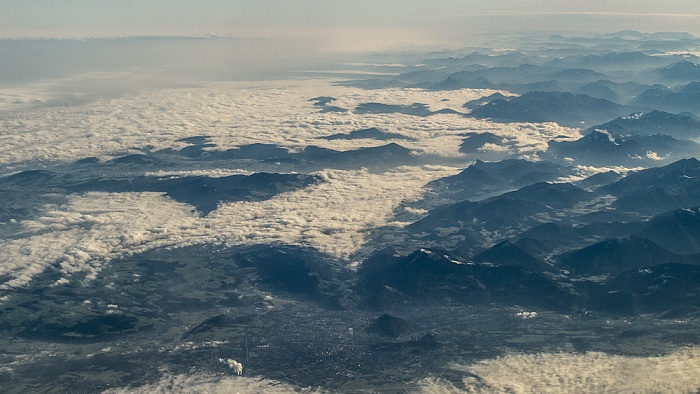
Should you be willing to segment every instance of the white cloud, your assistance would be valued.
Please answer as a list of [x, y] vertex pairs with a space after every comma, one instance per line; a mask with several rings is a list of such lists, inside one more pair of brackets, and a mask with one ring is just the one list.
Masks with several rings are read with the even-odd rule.
[[[422, 153], [458, 156], [458, 147], [465, 132], [491, 132], [497, 135], [518, 140], [521, 151], [546, 148], [546, 142], [558, 135], [578, 135], [578, 131], [553, 124], [503, 124], [446, 114], [422, 118], [400, 114], [358, 115], [351, 113], [322, 113], [307, 100], [320, 95], [330, 95], [339, 99], [332, 104], [351, 109], [365, 102], [380, 102], [390, 104], [426, 103], [434, 110], [445, 108], [461, 110], [462, 103], [494, 92], [489, 90], [464, 90], [437, 92], [409, 89], [358, 90], [351, 88], [331, 85], [328, 81], [313, 80], [288, 82], [237, 82], [213, 84], [197, 88], [165, 89], [70, 106], [43, 107], [18, 111], [6, 111], [0, 119], [0, 126], [5, 132], [0, 139], [0, 163], [9, 172], [21, 163], [63, 162], [91, 156], [109, 158], [127, 153], [132, 149], [152, 146], [158, 149], [183, 147], [187, 145], [176, 140], [197, 135], [209, 135], [220, 150], [252, 143], [270, 143], [297, 149], [312, 145], [342, 150], [355, 149], [360, 146], [377, 146], [386, 142], [369, 140], [353, 141], [325, 141], [318, 137], [370, 127], [402, 134], [417, 141], [401, 141], [403, 145]], [[28, 91], [19, 91], [11, 94], [33, 96], [32, 100], [51, 100], [41, 98], [42, 93], [29, 86]]]
[[177, 178], [195, 176], [206, 176], [212, 178], [216, 178], [225, 177], [233, 175], [250, 175], [254, 172], [251, 171], [238, 169], [234, 170], [226, 169], [209, 169], [205, 170], [192, 170], [170, 171], [162, 170], [143, 173], [146, 176], [167, 177]]
[[454, 369], [465, 373], [464, 382], [467, 390], [462, 390], [444, 381], [437, 379], [427, 379], [422, 382], [423, 393], [512, 393], [516, 394], [537, 393], [590, 393], [594, 392], [609, 393], [687, 393], [696, 392], [700, 386], [700, 348], [695, 347], [680, 350], [667, 356], [649, 357], [628, 357], [594, 352], [583, 354], [557, 353], [553, 354], [513, 355], [482, 361], [472, 365], [454, 366]]
[[200, 374], [198, 375], [166, 375], [158, 382], [137, 387], [110, 389], [103, 392], [105, 394], [156, 394], [160, 393], [207, 394], [263, 393], [276, 394], [303, 393], [321, 393], [321, 391], [307, 388], [300, 388], [281, 382], [267, 379], [220, 375], [210, 375]]
[[0, 241], [0, 248], [4, 251], [0, 256], [0, 275], [9, 275], [12, 279], [0, 286], [0, 290], [26, 285], [36, 275], [41, 273], [51, 264], [58, 263], [65, 276], [78, 271], [88, 272], [90, 277], [95, 275], [105, 261], [116, 256], [143, 251], [156, 246], [169, 246], [178, 241], [172, 236], [197, 226], [196, 215], [184, 205], [165, 198], [158, 193], [126, 193], [122, 194], [88, 193], [74, 197], [64, 206], [50, 207], [44, 216], [36, 220], [20, 222], [24, 231], [23, 238]]
[[658, 153], [651, 151], [647, 151], [645, 156], [649, 159], [656, 161], [661, 161], [665, 159], [666, 157], [667, 156], [662, 157], [658, 155]]
[[72, 196], [65, 205], [50, 207], [41, 218], [21, 222], [24, 238], [0, 241], [0, 275], [9, 275], [12, 279], [1, 285], [0, 290], [24, 286], [49, 266], [57, 262], [63, 274], [68, 276], [77, 272], [88, 272], [88, 279], [94, 278], [104, 264], [113, 259], [161, 247], [179, 247], [206, 243], [236, 245], [271, 243], [276, 242], [312, 246], [323, 252], [342, 258], [347, 258], [364, 246], [371, 229], [386, 225], [402, 226], [402, 223], [392, 223], [393, 211], [402, 202], [420, 198], [425, 184], [437, 178], [457, 173], [459, 168], [435, 166], [404, 167], [382, 174], [373, 174], [365, 170], [327, 170], [317, 173], [325, 181], [300, 190], [280, 194], [266, 201], [229, 203], [201, 218], [191, 206], [173, 201], [157, 193], [109, 193], [95, 192]]
[[[375, 140], [327, 141], [318, 137], [370, 127], [401, 134], [416, 139], [400, 143], [416, 151], [449, 157], [460, 156], [459, 145], [467, 132], [489, 132], [515, 142], [518, 153], [529, 158], [545, 147], [548, 140], [559, 135], [577, 136], [579, 131], [552, 124], [503, 124], [446, 114], [423, 118], [401, 114], [359, 115], [351, 113], [321, 113], [308, 99], [328, 94], [339, 99], [332, 104], [350, 108], [365, 102], [396, 104], [426, 103], [434, 110], [444, 108], [460, 109], [464, 102], [493, 92], [486, 90], [465, 90], [434, 92], [412, 89], [359, 90], [333, 85], [326, 81], [307, 81], [224, 83], [199, 87], [142, 92], [134, 95], [66, 107], [48, 107], [6, 112], [0, 119], [0, 126], [5, 132], [0, 138], [0, 163], [8, 173], [28, 163], [35, 168], [43, 162], [64, 162], [90, 156], [105, 158], [130, 152], [132, 148], [151, 146], [156, 149], [185, 147], [179, 139], [199, 135], [211, 135], [211, 142], [223, 149], [254, 143], [270, 143], [294, 149], [314, 145], [341, 150], [386, 144]], [[0, 287], [6, 289], [25, 285], [52, 264], [58, 264], [66, 277], [74, 272], [88, 272], [88, 279], [94, 277], [103, 264], [114, 258], [160, 247], [175, 247], [206, 243], [233, 245], [279, 242], [312, 246], [326, 253], [345, 258], [363, 247], [372, 228], [391, 224], [393, 211], [402, 201], [420, 198], [425, 183], [458, 172], [458, 168], [433, 166], [399, 168], [383, 174], [373, 174], [366, 171], [321, 171], [325, 182], [300, 190], [279, 195], [267, 201], [226, 203], [203, 219], [195, 214], [190, 206], [172, 201], [156, 193], [90, 193], [70, 197], [68, 204], [48, 208], [42, 217], [21, 223], [22, 239], [0, 240], [0, 274], [12, 278]], [[184, 171], [163, 170], [154, 175], [179, 176], [199, 174], [223, 176], [240, 170], [219, 169], [195, 170]]]
[[556, 182], [577, 182], [597, 174], [613, 171], [623, 176], [627, 175], [631, 172], [639, 171], [644, 169], [644, 167], [635, 167], [613, 166], [609, 166], [599, 167], [583, 165], [576, 165], [574, 168], [576, 172], [576, 175], [574, 175], [557, 179]]

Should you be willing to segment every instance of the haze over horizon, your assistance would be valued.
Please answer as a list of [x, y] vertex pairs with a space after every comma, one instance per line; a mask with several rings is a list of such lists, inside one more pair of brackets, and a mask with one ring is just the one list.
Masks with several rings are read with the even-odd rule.
[[346, 2], [306, 0], [292, 2], [247, 0], [232, 2], [216, 0], [203, 3], [186, 1], [151, 1], [147, 3], [132, 1], [44, 1], [25, 2], [13, 0], [3, 3], [4, 11], [0, 17], [0, 38], [73, 38], [127, 36], [187, 36], [212, 35], [275, 39], [284, 38], [292, 39], [292, 45], [307, 49], [311, 45], [310, 53], [354, 52], [433, 47], [454, 48], [469, 42], [472, 35], [493, 31], [510, 32], [545, 31], [568, 33], [603, 33], [630, 29], [644, 32], [679, 31], [700, 35], [700, 3], [688, 0], [674, 0], [661, 3], [653, 1], [595, 1], [583, 3], [538, 0], [489, 2], [444, 0], [429, 3], [392, 0], [378, 2], [363, 0], [350, 4]]

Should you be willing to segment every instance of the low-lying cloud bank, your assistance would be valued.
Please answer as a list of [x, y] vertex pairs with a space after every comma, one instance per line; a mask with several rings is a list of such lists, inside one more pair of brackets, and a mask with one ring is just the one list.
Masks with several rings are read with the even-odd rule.
[[63, 275], [86, 272], [88, 280], [95, 277], [103, 265], [113, 259], [161, 247], [181, 247], [206, 243], [233, 246], [238, 245], [272, 243], [298, 244], [313, 247], [323, 252], [342, 258], [348, 257], [363, 247], [372, 229], [392, 224], [394, 209], [404, 201], [421, 197], [423, 185], [434, 179], [455, 173], [459, 169], [437, 166], [418, 167], [404, 167], [382, 174], [373, 174], [365, 170], [348, 171], [328, 170], [317, 173], [324, 181], [303, 189], [278, 195], [266, 201], [224, 203], [206, 217], [200, 217], [190, 205], [175, 202], [159, 193], [112, 193], [94, 192], [72, 196], [66, 205], [49, 207], [45, 215], [37, 219], [20, 222], [24, 237], [0, 241], [0, 275], [11, 278], [0, 285], [0, 290], [24, 286], [50, 266], [57, 266]]
[[113, 389], [107, 390], [102, 393], [107, 394], [156, 394], [160, 393], [205, 394], [257, 393], [280, 394], [299, 393], [310, 394], [323, 392], [307, 388], [299, 388], [277, 381], [259, 378], [237, 377], [232, 377], [224, 375], [166, 375], [158, 382], [142, 386]]
[[[191, 88], [145, 91], [138, 94], [65, 106], [49, 106], [5, 111], [0, 119], [0, 128], [7, 132], [0, 138], [0, 163], [5, 173], [69, 162], [86, 157], [110, 158], [147, 149], [183, 148], [189, 145], [183, 138], [206, 135], [215, 146], [209, 149], [227, 149], [254, 143], [274, 144], [294, 150], [315, 146], [344, 150], [383, 145], [388, 142], [373, 139], [327, 140], [320, 137], [373, 127], [409, 138], [398, 142], [416, 153], [458, 158], [460, 144], [467, 133], [487, 131], [514, 141], [515, 154], [533, 158], [549, 139], [559, 135], [577, 136], [579, 131], [552, 124], [505, 124], [467, 118], [454, 114], [441, 114], [425, 117], [397, 114], [356, 114], [351, 111], [362, 103], [375, 102], [402, 105], [423, 102], [433, 111], [445, 108], [460, 110], [463, 103], [493, 92], [467, 89], [447, 92], [432, 92], [415, 89], [358, 90], [332, 85], [327, 81], [310, 80], [289, 82], [227, 83]], [[91, 193], [71, 196], [65, 205], [47, 207], [43, 217], [21, 222], [18, 238], [0, 240], [0, 278], [0, 291], [23, 286], [50, 266], [55, 266], [65, 275], [87, 271], [88, 280], [96, 275], [102, 265], [115, 258], [159, 247], [176, 247], [208, 243], [231, 245], [278, 242], [311, 246], [331, 255], [347, 258], [364, 246], [372, 229], [392, 224], [394, 210], [402, 201], [419, 199], [425, 185], [432, 180], [457, 173], [458, 167], [426, 166], [402, 167], [378, 175], [365, 171], [319, 171], [324, 182], [304, 189], [279, 195], [267, 201], [224, 204], [203, 219], [194, 213], [191, 206], [170, 200], [157, 193]], [[179, 176], [200, 173], [246, 173], [246, 169], [234, 170], [212, 168], [158, 172], [149, 167], [150, 174]], [[350, 110], [346, 112], [323, 112], [309, 99], [329, 94], [337, 99], [332, 104]]]
[[[433, 111], [445, 108], [463, 111], [462, 103], [494, 92], [489, 90], [461, 90], [445, 92], [433, 92], [416, 89], [388, 89], [364, 91], [332, 85], [327, 81], [298, 81], [294, 82], [224, 83], [196, 88], [166, 89], [72, 105], [34, 107], [11, 109], [1, 107], [0, 128], [6, 132], [0, 140], [0, 164], [10, 171], [18, 165], [67, 162], [91, 156], [107, 159], [129, 153], [136, 153], [143, 147], [180, 149], [188, 145], [180, 139], [206, 134], [217, 147], [212, 149], [227, 149], [254, 143], [275, 144], [293, 149], [301, 149], [310, 145], [342, 150], [382, 145], [387, 142], [367, 139], [353, 141], [325, 140], [320, 137], [371, 127], [403, 135], [414, 140], [399, 141], [402, 145], [419, 153], [442, 155], [448, 157], [461, 156], [457, 149], [466, 132], [488, 132], [516, 140], [516, 154], [533, 154], [536, 150], [546, 149], [546, 141], [560, 135], [579, 136], [578, 130], [559, 126], [553, 123], [535, 124], [505, 124], [467, 118], [453, 114], [439, 114], [427, 117], [419, 117], [401, 114], [355, 114], [352, 110], [360, 104], [373, 102], [401, 105], [424, 103]], [[331, 104], [350, 110], [346, 112], [323, 112], [308, 99], [326, 94], [338, 99]], [[16, 96], [34, 94], [38, 97], [27, 102], [41, 101], [41, 93], [19, 89], [0, 103], [17, 102]]]
[[700, 388], [700, 348], [694, 347], [680, 350], [667, 356], [647, 357], [634, 357], [611, 355], [595, 352], [583, 354], [572, 354], [564, 353], [554, 354], [512, 355], [463, 366], [455, 366], [454, 369], [465, 373], [464, 382], [465, 388], [457, 388], [453, 384], [437, 379], [427, 379], [421, 382], [423, 393], [512, 393], [516, 394], [537, 393], [696, 393]]

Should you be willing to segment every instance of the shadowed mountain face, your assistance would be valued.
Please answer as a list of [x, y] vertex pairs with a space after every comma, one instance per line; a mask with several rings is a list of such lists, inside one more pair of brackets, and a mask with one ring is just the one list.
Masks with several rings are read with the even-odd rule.
[[483, 152], [488, 144], [499, 146], [509, 146], [507, 139], [495, 135], [491, 133], [485, 132], [487, 133], [473, 134], [464, 139], [460, 147], [459, 151], [466, 154], [471, 154]]
[[565, 125], [577, 127], [583, 124], [593, 124], [630, 113], [632, 109], [604, 99], [597, 99], [589, 96], [564, 92], [540, 92], [534, 91], [507, 100], [501, 99], [492, 101], [485, 105], [471, 111], [470, 116], [481, 119], [487, 118], [500, 121], [519, 122], [555, 122]]
[[472, 100], [464, 104], [463, 107], [470, 109], [475, 109], [485, 105], [494, 100], [503, 99], [507, 100], [509, 98], [498, 92], [488, 96], [482, 97], [478, 99]]
[[605, 192], [620, 196], [644, 189], [651, 186], [664, 186], [693, 185], [697, 183], [700, 175], [700, 161], [693, 158], [678, 161], [662, 167], [647, 169], [633, 173], [618, 181], [604, 188]]
[[546, 271], [549, 267], [541, 261], [532, 255], [523, 248], [506, 240], [499, 243], [487, 250], [474, 256], [472, 260], [478, 263], [490, 263], [495, 265], [514, 266], [519, 267], [534, 272]]
[[450, 113], [459, 114], [455, 111], [447, 109], [432, 112], [426, 104], [419, 103], [415, 103], [411, 105], [397, 105], [378, 103], [365, 103], [357, 106], [354, 111], [357, 114], [386, 114], [397, 113], [401, 114], [421, 117], [425, 117], [440, 113]]
[[667, 88], [653, 88], [645, 91], [640, 94], [632, 101], [632, 105], [640, 106], [665, 111], [678, 113], [683, 112], [690, 112], [696, 116], [700, 116], [700, 93], [691, 87], [687, 89], [681, 89], [677, 93]]
[[415, 140], [401, 134], [382, 131], [376, 128], [369, 128], [367, 129], [359, 129], [346, 134], [342, 133], [330, 135], [322, 138], [328, 140], [344, 140], [367, 139], [372, 139], [384, 141], [393, 139], [408, 140]]
[[577, 141], [550, 141], [548, 150], [542, 155], [553, 160], [573, 159], [576, 163], [596, 166], [617, 165], [637, 166], [642, 165], [655, 165], [661, 162], [667, 162], [691, 156], [700, 150], [700, 145], [692, 141], [686, 140], [679, 140], [667, 135], [624, 135], [612, 134], [605, 129], [595, 129]]
[[549, 182], [575, 174], [574, 168], [556, 164], [546, 161], [533, 162], [525, 160], [509, 159], [496, 162], [487, 162], [476, 159], [477, 161], [456, 175], [442, 178], [428, 183], [427, 187], [431, 192], [430, 198], [437, 200], [459, 201], [477, 199], [481, 199], [513, 190], [523, 186], [527, 186], [541, 182]]
[[689, 115], [675, 114], [656, 110], [646, 113], [641, 112], [614, 119], [606, 123], [589, 128], [586, 132], [591, 132], [595, 130], [605, 130], [610, 133], [616, 135], [652, 135], [661, 134], [683, 139], [696, 138], [700, 137], [700, 122]]
[[685, 255], [700, 253], [700, 208], [695, 207], [675, 210], [658, 215], [648, 221], [643, 229], [637, 233], [640, 236], [648, 239], [672, 252]]
[[670, 252], [649, 240], [632, 236], [623, 238], [606, 240], [576, 251], [565, 253], [558, 258], [558, 265], [576, 274], [587, 275], [613, 274], [632, 269], [639, 269], [659, 264], [678, 262], [700, 263], [700, 256], [681, 256]]
[[245, 145], [238, 148], [217, 152], [210, 152], [211, 158], [215, 160], [268, 160], [276, 158], [287, 158], [290, 154], [288, 150], [272, 144], [264, 144], [258, 143], [256, 144]]
[[601, 285], [594, 285], [590, 287], [590, 294], [586, 307], [611, 313], [627, 315], [634, 315], [642, 313], [662, 313], [669, 318], [677, 318], [695, 314], [700, 308], [699, 300], [700, 296], [698, 284], [700, 280], [700, 266], [674, 263], [657, 265], [642, 269], [634, 269], [622, 272], [613, 276]]
[[124, 192], [161, 192], [174, 200], [193, 205], [201, 214], [206, 215], [215, 210], [220, 203], [239, 201], [259, 201], [268, 199], [280, 193], [291, 191], [321, 183], [320, 177], [310, 175], [257, 173], [250, 175], [234, 175], [217, 178], [202, 176], [193, 176], [177, 178], [146, 176], [137, 176], [129, 178], [105, 178], [83, 179], [61, 174], [54, 174], [43, 171], [27, 171], [0, 180], [0, 184], [11, 185], [18, 192], [30, 185], [46, 190], [61, 190], [72, 193], [82, 193], [92, 191], [119, 193]]
[[656, 77], [660, 78], [663, 81], [674, 83], [693, 81], [697, 81], [700, 80], [700, 65], [687, 60], [682, 60], [669, 66], [660, 68], [654, 71]]
[[539, 161], [535, 162], [521, 159], [509, 159], [496, 162], [488, 162], [477, 160], [474, 164], [475, 167], [481, 169], [496, 178], [517, 186], [524, 186], [537, 182], [550, 181], [573, 174], [571, 167], [561, 165], [546, 161]]
[[562, 208], [571, 207], [576, 204], [589, 201], [593, 198], [593, 193], [578, 188], [568, 183], [554, 183], [540, 182], [493, 198], [486, 201], [493, 201], [504, 198], [516, 199], [544, 205], [553, 208]]
[[700, 162], [693, 158], [679, 161], [663, 167], [647, 169], [630, 175], [612, 184], [599, 189], [603, 192], [615, 195], [618, 199], [612, 205], [620, 211], [629, 212], [652, 216], [670, 210], [688, 207], [694, 207], [700, 205]]
[[[140, 154], [118, 159], [120, 162], [136, 160], [143, 163], [164, 165], [172, 161], [178, 161], [184, 157], [213, 164], [222, 163], [228, 164], [235, 163], [241, 166], [259, 165], [266, 166], [274, 165], [276, 170], [283, 169], [289, 172], [310, 172], [328, 168], [343, 169], [358, 169], [363, 167], [379, 171], [388, 170], [400, 165], [421, 164], [421, 159], [399, 144], [393, 142], [377, 147], [364, 147], [343, 151], [319, 147], [311, 145], [293, 153], [289, 149], [272, 144], [256, 143], [225, 150], [216, 150], [212, 144], [197, 144], [174, 151], [169, 149], [156, 152], [148, 155]], [[406, 141], [413, 139], [399, 134], [383, 132], [378, 129], [372, 128], [344, 134], [336, 134], [322, 138], [332, 140], [342, 139], [351, 140], [367, 138], [381, 140], [401, 139]]]
[[472, 305], [497, 301], [516, 300], [521, 304], [542, 306], [555, 309], [571, 307], [574, 299], [568, 292], [543, 274], [534, 273], [517, 266], [464, 263], [453, 260], [439, 253], [427, 250], [421, 250], [404, 257], [394, 257], [385, 253], [378, 253], [366, 260], [358, 273], [360, 277], [359, 287], [366, 295], [366, 304], [371, 307], [380, 309], [407, 299], [422, 300], [426, 302], [439, 302], [447, 298]]
[[499, 197], [488, 201], [474, 202], [466, 201], [440, 208], [431, 212], [424, 218], [410, 225], [406, 228], [412, 232], [434, 231], [443, 228], [457, 228], [478, 233], [481, 228], [492, 230], [511, 228], [533, 223], [535, 215], [551, 211], [551, 209], [540, 203], [511, 198]]

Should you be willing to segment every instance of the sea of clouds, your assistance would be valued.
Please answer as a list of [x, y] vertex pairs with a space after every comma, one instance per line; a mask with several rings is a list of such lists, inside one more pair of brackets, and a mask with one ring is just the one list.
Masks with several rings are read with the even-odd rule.
[[[518, 142], [515, 154], [525, 157], [535, 156], [555, 136], [579, 137], [579, 131], [554, 124], [506, 124], [465, 118], [452, 113], [423, 117], [398, 114], [354, 114], [352, 110], [359, 104], [371, 102], [406, 105], [425, 102], [433, 110], [448, 108], [463, 112], [462, 103], [493, 93], [487, 90], [465, 90], [434, 92], [412, 89], [359, 90], [332, 84], [324, 80], [216, 83], [195, 87], [154, 90], [71, 105], [26, 106], [20, 109], [6, 107], [0, 120], [0, 165], [6, 174], [25, 169], [36, 169], [92, 156], [104, 159], [148, 149], [182, 148], [188, 145], [179, 139], [202, 135], [210, 136], [215, 149], [228, 149], [252, 143], [273, 143], [294, 150], [313, 145], [340, 150], [382, 145], [388, 142], [369, 139], [328, 141], [319, 137], [371, 127], [411, 138], [394, 141], [421, 154], [439, 155], [450, 159], [461, 155], [458, 148], [466, 132], [490, 132]], [[46, 206], [42, 216], [19, 223], [20, 235], [11, 239], [0, 240], [0, 275], [9, 278], [0, 287], [5, 290], [25, 285], [51, 265], [57, 265], [65, 276], [58, 284], [66, 282], [74, 272], [87, 272], [90, 281], [105, 263], [116, 258], [160, 247], [179, 247], [197, 244], [243, 245], [275, 242], [311, 246], [336, 257], [347, 258], [364, 246], [373, 228], [405, 223], [394, 223], [394, 210], [403, 202], [420, 198], [426, 183], [462, 170], [451, 166], [422, 165], [401, 167], [380, 174], [362, 170], [324, 170], [317, 173], [324, 181], [304, 189], [281, 194], [267, 201], [227, 203], [203, 218], [189, 205], [175, 202], [157, 193], [90, 193], [71, 195], [65, 204]], [[222, 176], [247, 170], [215, 169], [148, 173], [155, 176], [211, 175]], [[323, 113], [309, 99], [322, 95], [338, 98], [332, 104], [351, 111]]]
[[[374, 114], [358, 115], [351, 112], [321, 112], [307, 100], [321, 95], [337, 97], [333, 105], [352, 110], [359, 104], [372, 102], [406, 105], [417, 103], [428, 104], [431, 110], [448, 109], [463, 112], [462, 103], [493, 93], [489, 90], [462, 90], [442, 92], [434, 92], [417, 89], [392, 89], [362, 90], [332, 85], [327, 81], [312, 80], [304, 81], [219, 83], [193, 88], [155, 90], [109, 99], [101, 99], [82, 104], [37, 106], [30, 103], [42, 100], [40, 92], [23, 106], [2, 111], [0, 127], [4, 132], [0, 138], [0, 163], [8, 173], [21, 164], [36, 166], [43, 163], [66, 162], [91, 156], [107, 159], [147, 147], [158, 149], [187, 147], [179, 139], [201, 135], [211, 136], [218, 149], [226, 149], [253, 143], [269, 143], [296, 149], [312, 145], [342, 150], [381, 145], [387, 142], [371, 140], [324, 140], [319, 137], [371, 127], [405, 135], [416, 140], [399, 142], [406, 147], [421, 153], [431, 153], [457, 157], [459, 145], [466, 132], [489, 132], [518, 141], [518, 153], [525, 154], [546, 148], [546, 142], [559, 135], [580, 136], [578, 130], [559, 126], [553, 123], [536, 124], [522, 123], [496, 123], [449, 114], [440, 114], [424, 118], [400, 114]], [[7, 94], [29, 94], [22, 91]]]

